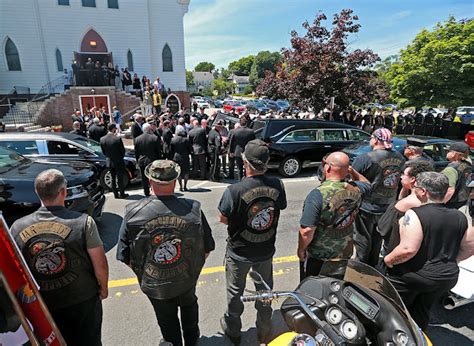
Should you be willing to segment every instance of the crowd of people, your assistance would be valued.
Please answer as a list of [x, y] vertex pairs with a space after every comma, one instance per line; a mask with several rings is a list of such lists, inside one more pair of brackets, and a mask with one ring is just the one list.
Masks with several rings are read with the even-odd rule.
[[[301, 279], [318, 274], [326, 261], [354, 258], [383, 272], [398, 291], [416, 323], [424, 330], [428, 327], [430, 310], [434, 302], [454, 286], [459, 274], [458, 262], [474, 255], [474, 230], [468, 205], [470, 190], [467, 183], [472, 171], [468, 145], [454, 141], [447, 152], [448, 165], [441, 173], [435, 172], [433, 162], [421, 155], [423, 143], [416, 139], [409, 139], [403, 155], [392, 150], [392, 132], [385, 127], [373, 131], [370, 141], [371, 151], [358, 156], [350, 166], [349, 156], [342, 152], [333, 152], [325, 158], [323, 164], [324, 176], [320, 185], [308, 193], [303, 205], [299, 226], [297, 255], [300, 261]], [[166, 345], [196, 344], [200, 336], [196, 284], [206, 259], [215, 247], [211, 229], [198, 201], [174, 195], [176, 182], [185, 177], [186, 165], [181, 162], [183, 154], [207, 155], [192, 148], [194, 138], [206, 132], [205, 119], [193, 119], [193, 127], [186, 136], [186, 122], [179, 120], [173, 137], [167, 119], [160, 131], [151, 121], [141, 124], [143, 116], [136, 116], [135, 139], [144, 181], [145, 197], [126, 205], [117, 248], [117, 259], [132, 268], [137, 277], [141, 289], [151, 302]], [[15, 222], [10, 229], [41, 288], [45, 301], [69, 345], [101, 345], [102, 299], [107, 298], [108, 266], [96, 224], [91, 217], [65, 209], [64, 203], [67, 193], [65, 179], [61, 172], [53, 169], [40, 173], [35, 181], [35, 190], [42, 202], [42, 207], [32, 214]], [[241, 342], [243, 304], [240, 299], [245, 289], [247, 273], [251, 270], [258, 272], [269, 286], [273, 287], [272, 259], [274, 254], [280, 214], [287, 206], [285, 187], [280, 179], [266, 174], [269, 157], [269, 147], [261, 140], [251, 138], [240, 150], [245, 177], [224, 190], [216, 211], [228, 232], [225, 260], [227, 307], [220, 321], [223, 332], [235, 345]], [[113, 167], [118, 173], [123, 146], [115, 124], [109, 124], [109, 134], [101, 139], [101, 144]], [[272, 306], [256, 302], [258, 342], [267, 343], [272, 335]], [[42, 259], [55, 254], [58, 259], [55, 265], [41, 266]], [[212, 143], [221, 125], [216, 124], [209, 134], [207, 144]], [[241, 117], [241, 130], [247, 124]], [[264, 289], [263, 284], [256, 283], [257, 289]], [[69, 267], [63, 263], [76, 263]]]

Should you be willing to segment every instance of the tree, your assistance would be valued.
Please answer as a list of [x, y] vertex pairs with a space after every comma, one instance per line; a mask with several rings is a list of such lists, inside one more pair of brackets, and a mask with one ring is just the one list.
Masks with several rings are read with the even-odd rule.
[[250, 71], [250, 82], [255, 88], [258, 84], [264, 77], [266, 71], [276, 72], [277, 66], [280, 62], [282, 57], [280, 53], [278, 52], [261, 51], [256, 55]]
[[408, 46], [401, 51], [400, 59], [392, 64], [385, 76], [391, 87], [391, 95], [403, 106], [443, 105], [448, 107], [474, 103], [474, 43], [474, 19], [456, 21], [454, 17], [450, 17], [446, 22], [437, 24], [433, 31], [422, 30]]
[[234, 87], [233, 83], [221, 78], [213, 80], [213, 90], [217, 91], [218, 95], [226, 95], [233, 92]]
[[[381, 58], [370, 50], [349, 50], [347, 40], [349, 35], [359, 31], [360, 25], [355, 23], [358, 19], [349, 8], [333, 16], [332, 27], [328, 28], [323, 22], [328, 18], [322, 13], [318, 14], [312, 24], [307, 21], [303, 23], [303, 28], [307, 30], [303, 37], [295, 31], [291, 31], [291, 48], [282, 49], [283, 59], [276, 72], [268, 74], [257, 89], [259, 94], [274, 95], [275, 89], [299, 107], [305, 109], [312, 108], [316, 112], [323, 109], [329, 105], [331, 97], [335, 97], [335, 103], [343, 109], [354, 103], [362, 104], [368, 102], [373, 96], [378, 83], [369, 83], [374, 77], [374, 72], [369, 69]], [[271, 86], [270, 91], [266, 90], [265, 86]], [[277, 87], [270, 85], [273, 83], [278, 83]]]
[[189, 89], [189, 87], [194, 85], [194, 77], [192, 72], [186, 70], [186, 85]]
[[248, 55], [250, 56], [240, 58], [239, 60], [234, 61], [229, 64], [228, 69], [230, 72], [235, 74], [239, 76], [249, 76], [251, 69], [255, 59], [255, 56], [251, 55]]
[[212, 72], [214, 69], [215, 71], [215, 65], [209, 62], [201, 62], [197, 64], [194, 70], [197, 72]]

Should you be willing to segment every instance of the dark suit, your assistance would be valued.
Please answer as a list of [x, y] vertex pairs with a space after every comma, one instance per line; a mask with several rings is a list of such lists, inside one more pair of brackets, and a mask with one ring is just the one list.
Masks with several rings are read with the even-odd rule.
[[[121, 138], [109, 132], [108, 134], [100, 139], [100, 143], [102, 151], [107, 158], [107, 166], [110, 170], [112, 177], [112, 189], [116, 198], [119, 197], [119, 192], [121, 197], [125, 195], [124, 189], [123, 178], [126, 173], [126, 169], [124, 161], [125, 152], [125, 148]], [[119, 191], [116, 189], [118, 184]]]
[[[255, 134], [253, 130], [246, 127], [242, 127], [237, 129], [232, 130], [232, 134], [229, 141], [229, 153], [233, 154], [237, 167], [238, 175], [238, 179], [241, 180], [244, 176], [244, 172], [242, 155], [248, 142], [255, 139]], [[230, 172], [231, 174], [234, 172]]]
[[171, 129], [167, 127], [164, 127], [162, 131], [163, 151], [163, 155], [165, 159], [172, 160], [171, 147], [171, 141], [173, 137], [173, 133]]
[[88, 132], [89, 134], [89, 138], [98, 142], [100, 142], [101, 138], [107, 135], [107, 131], [105, 127], [102, 125], [92, 124], [89, 128]]
[[134, 145], [135, 151], [135, 156], [141, 171], [142, 179], [142, 185], [146, 196], [150, 196], [150, 187], [148, 178], [146, 178], [144, 173], [147, 165], [152, 162], [161, 158], [162, 157], [161, 138], [151, 133], [143, 133], [135, 139]]
[[134, 140], [143, 133], [143, 131], [140, 125], [140, 124], [135, 121], [131, 127], [131, 135]]
[[196, 127], [191, 130], [188, 135], [190, 143], [192, 146], [192, 157], [193, 177], [196, 178], [198, 177], [198, 170], [201, 179], [206, 179], [207, 175], [206, 155], [207, 149], [207, 137], [205, 129], [200, 127]]
[[208, 138], [208, 149], [210, 156], [211, 165], [210, 172], [210, 181], [220, 181], [220, 154], [222, 143], [221, 135], [219, 133], [214, 127], [210, 132]]

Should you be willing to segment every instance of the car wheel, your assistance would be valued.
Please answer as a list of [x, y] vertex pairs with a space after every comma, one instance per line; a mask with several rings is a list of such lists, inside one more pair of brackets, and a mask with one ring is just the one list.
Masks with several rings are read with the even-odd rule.
[[[112, 178], [111, 174], [110, 169], [106, 168], [108, 169], [103, 170], [100, 177], [100, 183], [101, 185], [105, 190], [112, 191]], [[130, 181], [127, 171], [125, 171], [127, 172], [122, 176], [124, 188], [126, 188], [127, 187]]]
[[298, 175], [301, 170], [301, 163], [299, 159], [293, 156], [289, 156], [284, 159], [281, 163], [279, 167], [279, 170], [280, 174], [286, 177], [294, 177]]

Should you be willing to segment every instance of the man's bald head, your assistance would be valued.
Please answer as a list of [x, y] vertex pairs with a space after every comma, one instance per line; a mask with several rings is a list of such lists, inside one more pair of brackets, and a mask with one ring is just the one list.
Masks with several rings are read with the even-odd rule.
[[350, 162], [348, 155], [342, 152], [334, 152], [326, 157], [325, 162], [324, 169], [327, 180], [342, 180], [347, 176]]

